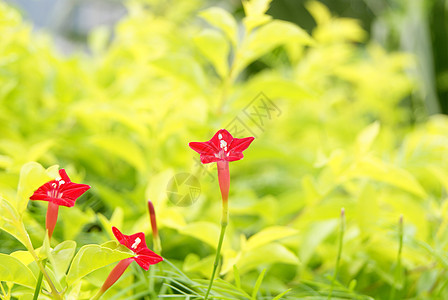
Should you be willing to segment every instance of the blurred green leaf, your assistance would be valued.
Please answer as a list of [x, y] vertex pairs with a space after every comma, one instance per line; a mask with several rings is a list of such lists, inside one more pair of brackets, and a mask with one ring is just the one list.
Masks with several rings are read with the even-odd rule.
[[110, 264], [133, 256], [134, 254], [129, 251], [125, 251], [125, 249], [116, 246], [113, 248], [97, 245], [84, 245], [78, 252], [75, 256], [68, 272], [66, 281], [68, 285], [74, 284], [77, 280], [98, 269]]
[[236, 45], [238, 36], [237, 31], [238, 30], [237, 26], [237, 22], [231, 14], [225, 10], [219, 7], [211, 7], [200, 12], [198, 15], [214, 26], [222, 30], [227, 37], [232, 43], [234, 45]]
[[36, 279], [30, 269], [17, 259], [13, 257], [6, 254], [0, 253], [0, 275], [1, 281], [7, 281], [22, 285], [27, 287], [34, 288], [36, 283]]

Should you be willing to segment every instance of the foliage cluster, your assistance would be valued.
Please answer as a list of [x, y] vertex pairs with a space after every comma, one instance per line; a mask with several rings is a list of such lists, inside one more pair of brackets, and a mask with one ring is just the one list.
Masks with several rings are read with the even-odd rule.
[[[155, 202], [163, 248], [162, 254], [170, 263], [149, 277], [136, 269], [108, 291], [108, 299], [146, 297], [148, 280], [160, 295], [184, 294], [184, 299], [201, 298], [212, 265], [219, 229], [220, 205], [216, 170], [201, 166], [187, 144], [191, 141], [201, 141], [220, 128], [227, 128], [235, 137], [256, 136], [253, 146], [245, 152], [246, 159], [231, 165], [230, 222], [224, 246], [220, 277], [212, 293], [218, 299], [270, 299], [288, 290], [283, 299], [296, 299], [306, 296], [324, 299], [334, 284], [333, 296], [345, 299], [386, 298], [394, 292], [401, 298], [448, 298], [446, 284], [448, 228], [447, 215], [448, 119], [440, 115], [425, 119], [424, 113], [407, 100], [417, 84], [405, 71], [414, 68], [412, 57], [401, 53], [386, 53], [380, 46], [368, 42], [367, 36], [355, 20], [336, 18], [319, 2], [309, 2], [307, 7], [318, 25], [310, 36], [296, 25], [266, 16], [269, 0], [243, 1], [246, 16], [239, 21], [220, 7], [204, 8], [200, 1], [177, 1], [175, 10], [160, 1], [128, 1], [129, 15], [111, 32], [101, 27], [90, 36], [89, 53], [62, 57], [46, 36], [33, 32], [16, 11], [0, 2], [0, 193], [3, 198], [0, 209], [0, 278], [3, 289], [20, 298], [32, 297], [34, 280], [39, 272], [24, 250], [27, 230], [33, 245], [42, 246], [44, 206], [26, 200], [48, 175], [38, 164], [64, 166], [77, 182], [87, 183], [93, 187], [72, 209], [62, 209], [51, 247], [43, 247], [42, 255], [63, 261], [61, 268], [52, 270], [60, 288], [76, 299], [89, 299], [113, 266], [99, 268], [129, 255], [110, 246], [96, 246], [112, 239], [111, 225], [123, 228], [125, 232], [150, 231], [145, 200]], [[199, 200], [186, 208], [170, 203], [166, 188], [175, 173], [193, 173], [202, 184]], [[343, 206], [347, 216], [337, 283], [331, 283], [338, 250], [338, 217]], [[404, 222], [402, 254], [398, 260], [399, 220], [402, 214]], [[91, 252], [88, 261], [70, 260], [76, 251]], [[96, 259], [98, 249], [116, 254]]]

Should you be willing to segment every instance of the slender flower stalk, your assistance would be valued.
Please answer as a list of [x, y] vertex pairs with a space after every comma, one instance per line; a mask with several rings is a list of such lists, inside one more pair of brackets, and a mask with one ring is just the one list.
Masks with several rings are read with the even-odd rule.
[[340, 262], [342, 253], [343, 245], [343, 241], [345, 230], [345, 209], [343, 208], [341, 209], [340, 218], [340, 226], [339, 235], [338, 246], [338, 250], [335, 269], [334, 272], [331, 284], [330, 293], [329, 291], [328, 299], [331, 299], [335, 281], [337, 277], [339, 270]]
[[241, 138], [243, 139], [234, 138], [226, 129], [221, 129], [214, 135], [212, 139], [206, 142], [192, 142], [188, 144], [192, 149], [200, 154], [201, 162], [205, 164], [208, 163], [217, 162], [218, 176], [218, 180], [222, 198], [222, 205], [221, 228], [213, 269], [208, 288], [205, 295], [205, 300], [207, 300], [211, 290], [216, 272], [219, 262], [221, 250], [229, 217], [228, 210], [228, 199], [230, 183], [229, 162], [239, 160], [244, 157], [242, 153], [245, 149], [247, 149], [254, 139], [253, 137]]
[[100, 298], [122, 275], [132, 261], [136, 261], [145, 271], [149, 270], [150, 265], [156, 264], [164, 260], [163, 258], [147, 248], [144, 232], [140, 232], [132, 235], [125, 235], [120, 232], [116, 227], [112, 227], [112, 230], [119, 243], [125, 246], [129, 249], [134, 252], [135, 256], [122, 260], [118, 263], [110, 273], [103, 285], [97, 293], [91, 300], [95, 300]]

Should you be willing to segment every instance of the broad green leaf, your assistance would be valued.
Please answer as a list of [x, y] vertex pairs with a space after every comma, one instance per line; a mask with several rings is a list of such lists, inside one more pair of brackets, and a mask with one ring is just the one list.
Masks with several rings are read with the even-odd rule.
[[19, 212], [20, 216], [26, 208], [30, 197], [31, 197], [35, 190], [45, 183], [56, 178], [58, 175], [57, 171], [58, 167], [57, 165], [51, 167], [47, 169], [44, 168], [39, 164], [35, 162], [30, 162], [22, 166], [20, 173], [20, 176], [17, 193], [18, 197], [17, 206], [17, 211]]
[[21, 261], [23, 264], [28, 266], [31, 263], [35, 261], [33, 257], [29, 251], [20, 250], [12, 253], [9, 255]]
[[84, 245], [78, 252], [74, 258], [68, 273], [66, 281], [68, 285], [75, 283], [79, 279], [96, 270], [103, 267], [115, 262], [134, 256], [134, 254], [129, 251], [127, 251], [121, 247], [113, 248], [97, 245]]
[[380, 128], [380, 124], [379, 122], [375, 122], [365, 127], [367, 128], [363, 129], [357, 137], [356, 142], [357, 154], [362, 155], [370, 150], [371, 146], [375, 140], [378, 135]]
[[13, 282], [17, 284], [32, 288], [34, 288], [36, 284], [36, 279], [30, 269], [25, 265], [18, 259], [6, 254], [0, 253], [0, 281], [6, 281]]
[[316, 249], [336, 228], [338, 224], [338, 220], [329, 220], [325, 221], [317, 222], [311, 225], [306, 231], [303, 238], [299, 252], [299, 256], [303, 264], [306, 265], [309, 260], [312, 256]]
[[145, 172], [147, 165], [146, 159], [140, 147], [134, 143], [129, 139], [119, 136], [107, 135], [101, 135], [103, 136], [98, 136], [91, 139], [92, 143], [107, 153], [109, 153], [121, 159], [126, 162], [132, 166], [137, 170], [141, 172]]
[[411, 193], [420, 198], [425, 198], [427, 195], [425, 191], [418, 181], [416, 180], [414, 176], [404, 169], [395, 166], [387, 163], [377, 158], [370, 156], [366, 156], [359, 160], [351, 170], [346, 174], [347, 178], [355, 178], [362, 177], [374, 179], [374, 180], [390, 184], [403, 190]]
[[229, 45], [228, 42], [221, 33], [215, 30], [205, 29], [195, 37], [194, 41], [196, 45], [204, 56], [211, 62], [219, 76], [224, 79], [228, 74]]
[[251, 31], [256, 27], [265, 24], [271, 20], [271, 16], [265, 14], [269, 8], [269, 6], [272, 0], [245, 0], [242, 2], [246, 17], [243, 20], [246, 27], [247, 32]]
[[211, 276], [210, 275], [212, 271], [214, 259], [214, 255], [211, 255], [201, 259], [196, 254], [190, 253], [185, 259], [183, 265], [183, 270], [186, 272], [197, 272], [201, 274], [205, 277]]
[[284, 246], [280, 244], [275, 243], [271, 243], [260, 247], [255, 249], [251, 251], [245, 252], [243, 256], [239, 260], [237, 264], [238, 269], [240, 270], [240, 274], [243, 274], [251, 270], [259, 267], [264, 265], [268, 265], [278, 263], [292, 264], [294, 265], [299, 264], [299, 260], [295, 254], [290, 250]]
[[0, 197], [0, 229], [4, 230], [13, 236], [18, 240], [25, 246], [29, 246], [27, 239], [26, 232], [24, 225], [19, 216], [16, 209], [12, 206], [10, 202]]
[[49, 257], [56, 277], [60, 280], [62, 276], [64, 276], [70, 264], [75, 253], [76, 247], [76, 242], [68, 240], [61, 243], [56, 246], [50, 253]]
[[318, 25], [320, 25], [328, 23], [331, 19], [331, 13], [329, 9], [322, 3], [318, 1], [310, 1], [306, 3], [306, 7], [307, 9], [315, 20]]
[[[200, 222], [196, 222], [188, 224], [180, 230], [181, 233], [186, 235], [191, 236], [200, 240], [215, 248], [217, 247], [218, 239], [220, 232], [220, 227], [214, 223], [202, 221]], [[225, 238], [223, 245], [224, 249], [227, 242]]]
[[210, 24], [222, 30], [224, 33], [232, 43], [233, 45], [237, 45], [237, 23], [234, 18], [230, 13], [223, 9], [219, 7], [213, 7], [200, 11], [199, 16], [206, 20]]
[[272, 50], [280, 46], [292, 43], [297, 43], [303, 45], [308, 45], [312, 43], [312, 39], [303, 29], [292, 23], [278, 20], [274, 20], [258, 29], [250, 35], [242, 46], [236, 60], [235, 70], [237, 74], [252, 62]]
[[264, 229], [250, 237], [247, 241], [245, 246], [244, 251], [251, 251], [277, 240], [292, 236], [297, 235], [297, 230], [289, 227], [279, 226], [273, 226]]

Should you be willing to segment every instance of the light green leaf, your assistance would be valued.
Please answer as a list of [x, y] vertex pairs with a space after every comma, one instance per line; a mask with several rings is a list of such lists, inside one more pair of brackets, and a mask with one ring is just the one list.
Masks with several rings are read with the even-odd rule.
[[242, 1], [243, 6], [246, 16], [243, 20], [246, 27], [247, 32], [252, 31], [255, 27], [260, 26], [268, 22], [273, 18], [270, 16], [265, 14], [268, 9], [270, 4], [273, 0], [251, 0], [247, 1]]
[[121, 247], [112, 248], [104, 246], [96, 245], [84, 245], [78, 252], [73, 260], [67, 276], [67, 284], [73, 284], [79, 279], [96, 270], [103, 267], [115, 262], [134, 256], [134, 254], [129, 251], [127, 251]]
[[18, 240], [25, 246], [27, 247], [27, 236], [25, 236], [26, 231], [24, 225], [19, 216], [16, 209], [12, 206], [10, 202], [0, 197], [0, 229], [4, 230], [13, 236]]
[[49, 257], [56, 277], [60, 280], [65, 274], [75, 253], [76, 247], [76, 242], [69, 240], [61, 243], [56, 246], [50, 253]]
[[272, 299], [274, 300], [278, 300], [282, 299], [283, 296], [287, 294], [287, 293], [291, 291], [291, 289], [289, 289], [285, 291], [278, 295], [274, 298]]
[[359, 160], [353, 168], [346, 174], [348, 178], [353, 178], [364, 177], [369, 178], [392, 185], [415, 195], [420, 198], [425, 198], [427, 194], [424, 189], [411, 173], [406, 170], [387, 163], [377, 158], [370, 156], [366, 156]]
[[262, 282], [265, 274], [266, 272], [266, 267], [259, 275], [256, 282], [253, 290], [251, 299], [254, 300], [258, 299], [257, 298], [257, 295]]
[[299, 263], [299, 260], [296, 255], [283, 245], [276, 243], [272, 243], [262, 246], [251, 251], [245, 252], [243, 256], [239, 260], [237, 264], [238, 269], [240, 270], [240, 274], [243, 274], [249, 271], [259, 267], [263, 265], [269, 265], [275, 263], [280, 263], [291, 264], [295, 265]]
[[221, 33], [215, 30], [208, 29], [204, 29], [202, 32], [195, 36], [194, 41], [196, 45], [204, 56], [211, 62], [219, 76], [224, 79], [228, 74], [228, 67], [229, 45], [227, 41]]
[[316, 249], [320, 244], [326, 238], [335, 230], [338, 224], [338, 220], [327, 220], [329, 221], [314, 222], [306, 232], [304, 236], [303, 240], [301, 244], [306, 246], [300, 248], [299, 254], [301, 261], [305, 266], [309, 260], [312, 256]]
[[259, 28], [248, 37], [246, 43], [241, 48], [239, 55], [235, 61], [235, 65], [236, 73], [238, 73], [246, 67], [250, 63], [272, 50], [280, 46], [292, 43], [304, 45], [308, 45], [312, 43], [312, 39], [303, 29], [292, 23], [279, 20], [275, 20]]
[[293, 236], [297, 234], [297, 230], [289, 227], [279, 226], [273, 226], [264, 229], [250, 237], [247, 241], [245, 246], [244, 251], [251, 251], [277, 240], [284, 238]]
[[32, 255], [29, 251], [20, 250], [12, 253], [9, 255], [21, 261], [24, 265], [28, 265], [33, 262], [35, 261]]
[[[39, 164], [35, 162], [29, 162], [24, 165], [21, 169], [17, 193], [17, 203], [16, 207], [19, 214], [21, 215], [26, 208], [28, 203], [29, 199], [34, 192], [38, 188], [45, 183], [56, 178], [58, 166], [56, 165], [49, 168], [47, 170]], [[54, 177], [50, 175], [55, 175]]]
[[357, 153], [361, 155], [362, 155], [368, 151], [371, 147], [371, 146], [378, 135], [380, 128], [380, 123], [378, 122], [374, 122], [361, 131], [357, 137], [356, 141], [356, 145]]
[[91, 139], [92, 143], [96, 146], [105, 151], [121, 159], [126, 162], [132, 166], [137, 170], [141, 172], [145, 172], [147, 165], [146, 160], [141, 149], [134, 143], [130, 139], [119, 136], [115, 136], [111, 135], [107, 136], [103, 134], [102, 136], [98, 136]]
[[318, 25], [320, 25], [328, 23], [331, 19], [331, 13], [329, 9], [322, 3], [318, 1], [310, 1], [306, 3], [306, 7], [307, 9], [315, 20]]
[[0, 275], [1, 281], [13, 282], [17, 284], [32, 288], [34, 288], [36, 284], [36, 279], [33, 274], [31, 270], [18, 259], [9, 255], [4, 254], [0, 252]]
[[212, 7], [207, 9], [200, 12], [198, 15], [212, 25], [222, 30], [232, 43], [235, 46], [237, 42], [237, 23], [234, 18], [230, 13], [223, 9], [219, 7]]
[[[187, 225], [180, 230], [181, 233], [186, 235], [191, 236], [200, 240], [215, 248], [217, 247], [218, 239], [220, 232], [220, 227], [214, 223], [208, 222], [194, 222]], [[228, 244], [225, 240], [224, 245]]]

